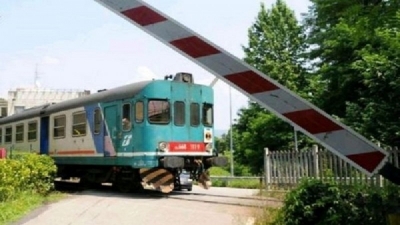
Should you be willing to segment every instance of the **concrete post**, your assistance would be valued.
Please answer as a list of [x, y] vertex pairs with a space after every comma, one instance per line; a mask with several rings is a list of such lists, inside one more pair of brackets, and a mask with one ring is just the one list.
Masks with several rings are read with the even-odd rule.
[[268, 191], [270, 190], [271, 176], [271, 165], [269, 149], [267, 148], [265, 148], [264, 161], [265, 181], [265, 185], [266, 191]]
[[312, 147], [313, 159], [313, 163], [315, 174], [315, 176], [318, 180], [319, 178], [319, 162], [318, 147], [317, 145], [313, 145]]

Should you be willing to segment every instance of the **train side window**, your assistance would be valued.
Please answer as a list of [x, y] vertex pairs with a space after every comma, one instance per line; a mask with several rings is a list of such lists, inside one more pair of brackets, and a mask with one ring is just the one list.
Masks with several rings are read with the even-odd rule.
[[198, 126], [200, 123], [200, 108], [198, 103], [191, 103], [190, 108], [190, 121], [192, 126]]
[[130, 119], [131, 113], [131, 105], [129, 104], [124, 104], [122, 108], [122, 127], [124, 131], [129, 131], [131, 128], [131, 117]]
[[94, 132], [95, 134], [99, 134], [100, 132], [102, 119], [100, 109], [98, 108], [96, 108], [94, 112]]
[[0, 144], [2, 144], [3, 140], [3, 130], [1, 126], [0, 128]]
[[203, 104], [202, 113], [202, 119], [203, 125], [208, 126], [212, 126], [213, 124], [213, 105], [211, 104], [205, 103]]
[[139, 101], [135, 103], [135, 121], [138, 123], [140, 123], [144, 121], [144, 103], [141, 101]]
[[170, 121], [170, 106], [168, 101], [166, 100], [150, 100], [148, 104], [148, 118], [150, 123], [159, 124], [168, 124]]
[[23, 142], [24, 138], [24, 124], [17, 124], [16, 126], [15, 141], [18, 142]]
[[28, 141], [36, 141], [37, 139], [37, 121], [32, 121], [28, 123]]
[[178, 101], [174, 103], [174, 124], [177, 126], [181, 126], [185, 124], [185, 103], [181, 101]]
[[5, 130], [5, 143], [11, 143], [12, 141], [12, 127], [10, 126], [8, 127], [6, 127]]
[[86, 134], [86, 113], [83, 111], [79, 112], [73, 113], [72, 130], [72, 136], [75, 137], [85, 136]]
[[55, 138], [64, 138], [65, 136], [66, 117], [65, 115], [64, 115], [60, 116], [58, 116], [54, 117], [54, 121], [53, 136]]

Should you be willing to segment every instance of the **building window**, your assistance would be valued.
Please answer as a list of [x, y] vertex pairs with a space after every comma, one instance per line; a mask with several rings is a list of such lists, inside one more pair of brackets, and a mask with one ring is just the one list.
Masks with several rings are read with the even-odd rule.
[[211, 104], [205, 103], [203, 104], [202, 113], [202, 119], [203, 125], [208, 126], [212, 126], [213, 124], [213, 105]]
[[198, 103], [192, 103], [190, 106], [190, 121], [192, 126], [198, 126], [200, 123], [200, 108]]
[[18, 142], [23, 142], [24, 138], [24, 124], [19, 124], [17, 125], [16, 126], [15, 141]]
[[97, 108], [96, 110], [95, 108], [94, 115], [94, 132], [95, 134], [99, 134], [100, 132], [102, 119], [101, 114], [101, 112], [99, 108]]
[[122, 127], [124, 131], [129, 131], [131, 128], [131, 117], [130, 119], [131, 113], [131, 105], [129, 104], [124, 104], [122, 108]]
[[170, 112], [169, 107], [170, 109], [169, 102], [166, 100], [150, 100], [148, 104], [148, 118], [150, 123], [159, 124], [168, 124], [170, 120]]
[[82, 112], [73, 113], [72, 130], [72, 136], [75, 137], [85, 136], [86, 134], [86, 114], [83, 110]]
[[65, 115], [61, 115], [63, 116], [58, 116], [54, 117], [54, 121], [53, 136], [55, 138], [63, 138], [65, 137], [65, 133], [66, 117]]
[[185, 124], [185, 103], [180, 101], [178, 101], [174, 103], [174, 124], [177, 126], [181, 126]]
[[7, 108], [5, 107], [0, 107], [1, 111], [0, 112], [0, 117], [6, 117], [7, 115]]
[[28, 141], [36, 141], [37, 139], [37, 121], [32, 121], [28, 123]]
[[3, 135], [3, 130], [1, 126], [0, 129], [0, 144], [2, 144], [3, 140], [3, 136], [2, 133]]
[[12, 127], [6, 127], [5, 130], [5, 143], [11, 143], [12, 141]]
[[141, 101], [137, 102], [136, 101], [135, 108], [135, 121], [138, 123], [140, 123], [144, 121], [144, 103]]

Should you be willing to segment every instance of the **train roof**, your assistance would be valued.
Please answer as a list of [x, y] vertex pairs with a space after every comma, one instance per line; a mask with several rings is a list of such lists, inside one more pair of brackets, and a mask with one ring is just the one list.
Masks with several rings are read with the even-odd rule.
[[101, 102], [107, 102], [119, 99], [130, 98], [138, 93], [146, 86], [153, 81], [141, 81], [143, 82], [138, 82], [99, 92], [85, 96], [56, 103], [50, 103], [43, 105], [30, 108], [23, 111], [19, 113], [6, 117], [0, 119], [0, 125], [21, 120], [28, 119], [34, 117], [45, 116], [55, 112], [61, 111], [74, 108], [81, 107], [86, 105], [95, 104]]

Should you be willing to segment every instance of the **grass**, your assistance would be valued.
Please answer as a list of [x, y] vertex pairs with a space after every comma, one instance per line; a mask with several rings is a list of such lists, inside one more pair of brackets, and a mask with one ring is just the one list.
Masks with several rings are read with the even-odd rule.
[[279, 208], [269, 207], [265, 207], [255, 216], [255, 220], [254, 225], [277, 225], [277, 223], [276, 222], [279, 215]]
[[273, 198], [278, 199], [282, 201], [283, 201], [285, 197], [288, 192], [289, 191], [277, 190], [273, 190], [269, 191], [261, 190], [260, 193], [261, 196]]
[[260, 186], [260, 181], [257, 179], [236, 179], [228, 180], [230, 179], [225, 180], [223, 179], [219, 179], [213, 178], [212, 181], [212, 186], [217, 187], [227, 187], [236, 188], [255, 189], [260, 189], [261, 185]]
[[44, 204], [54, 202], [59, 200], [65, 197], [65, 194], [57, 192], [54, 192], [46, 196], [26, 192], [22, 193], [16, 198], [12, 200], [4, 202], [0, 202], [0, 225], [11, 224], [9, 223], [14, 222], [20, 219], [28, 213], [40, 206]]

